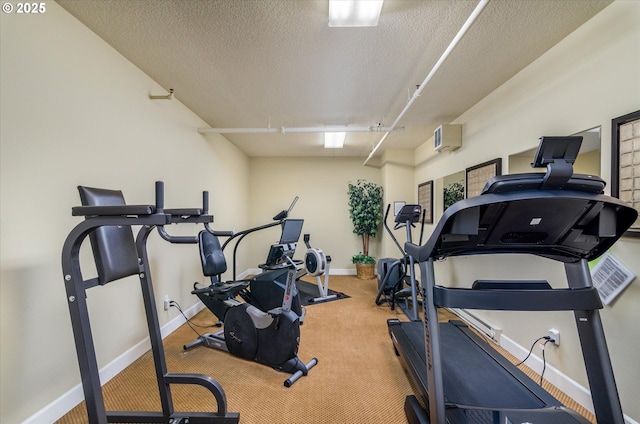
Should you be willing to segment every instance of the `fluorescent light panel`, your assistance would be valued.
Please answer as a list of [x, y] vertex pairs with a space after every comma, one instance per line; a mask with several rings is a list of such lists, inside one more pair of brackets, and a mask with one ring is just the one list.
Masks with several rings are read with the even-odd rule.
[[324, 148], [343, 148], [346, 132], [325, 132], [325, 136]]
[[383, 2], [383, 0], [330, 0], [329, 5], [329, 27], [356, 27], [377, 26]]

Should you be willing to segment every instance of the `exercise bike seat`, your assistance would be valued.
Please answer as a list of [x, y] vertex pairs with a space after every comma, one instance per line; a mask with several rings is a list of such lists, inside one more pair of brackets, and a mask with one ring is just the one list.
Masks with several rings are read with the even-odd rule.
[[194, 290], [190, 293], [195, 294], [207, 294], [211, 295], [220, 294], [230, 294], [234, 296], [240, 291], [248, 287], [250, 283], [249, 281], [238, 281], [224, 282], [220, 281], [219, 276], [227, 270], [227, 266], [225, 257], [217, 236], [203, 229], [198, 235], [198, 241], [203, 273], [206, 276], [211, 277], [211, 285], [207, 287], [201, 288], [196, 287], [198, 283], [194, 283]]

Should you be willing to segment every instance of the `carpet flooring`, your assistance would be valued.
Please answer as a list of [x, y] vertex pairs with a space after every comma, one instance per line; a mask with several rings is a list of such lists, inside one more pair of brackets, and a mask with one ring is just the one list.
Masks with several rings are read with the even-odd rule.
[[[262, 365], [234, 357], [227, 353], [200, 346], [184, 353], [182, 346], [196, 338], [194, 331], [185, 324], [164, 339], [164, 345], [169, 372], [204, 373], [219, 381], [226, 393], [229, 412], [239, 412], [241, 423], [269, 424], [302, 423], [324, 423], [383, 424], [406, 423], [403, 407], [405, 396], [414, 393], [391, 343], [385, 321], [389, 318], [405, 318], [400, 310], [392, 311], [385, 305], [376, 306], [374, 300], [377, 293], [377, 280], [359, 280], [353, 276], [330, 276], [330, 288], [348, 294], [349, 298], [309, 306], [304, 324], [301, 329], [300, 359], [305, 363], [313, 357], [318, 358], [318, 365], [290, 388], [283, 387], [283, 382], [289, 376]], [[149, 351], [103, 386], [103, 391], [107, 410], [159, 410], [159, 403], [151, 355]], [[176, 411], [211, 411], [214, 404], [209, 393], [199, 387], [171, 386]], [[87, 423], [85, 406], [82, 402], [57, 422], [61, 424]], [[201, 325], [211, 325], [215, 318], [208, 310], [204, 310], [191, 320]], [[564, 402], [563, 394], [550, 391]], [[316, 281], [305, 277], [310, 283]]]

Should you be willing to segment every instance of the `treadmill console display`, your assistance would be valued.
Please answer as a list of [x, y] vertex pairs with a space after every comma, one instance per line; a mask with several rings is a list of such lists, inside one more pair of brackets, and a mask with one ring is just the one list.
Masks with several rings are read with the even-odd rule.
[[581, 146], [582, 140], [582, 136], [570, 136], [568, 137], [541, 137], [539, 145], [533, 162], [530, 166], [535, 167], [539, 167], [543, 168], [558, 159], [571, 164], [575, 163], [577, 157]]

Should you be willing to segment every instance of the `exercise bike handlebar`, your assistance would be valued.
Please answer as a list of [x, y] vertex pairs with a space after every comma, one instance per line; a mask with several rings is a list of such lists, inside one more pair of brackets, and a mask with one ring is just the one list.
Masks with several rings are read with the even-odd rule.
[[275, 216], [273, 218], [274, 221], [281, 221], [287, 218], [289, 214], [297, 202], [299, 198], [300, 197], [296, 196], [287, 210], [284, 210], [279, 213]]
[[230, 239], [226, 240], [222, 247], [223, 251], [226, 246], [230, 242], [237, 237], [243, 237], [251, 233], [279, 225], [287, 218], [290, 212], [300, 197], [296, 196], [287, 210], [282, 211], [273, 217], [274, 222], [267, 224], [235, 232], [231, 232]]
[[236, 277], [237, 250], [239, 245], [243, 238], [252, 233], [279, 225], [289, 216], [289, 214], [297, 202], [299, 198], [296, 195], [288, 209], [282, 211], [273, 217], [274, 222], [267, 224], [235, 232], [222, 244], [222, 250], [224, 250], [230, 242], [238, 238], [233, 249], [233, 279], [237, 278]]
[[424, 209], [423, 208], [422, 212], [421, 229], [419, 241], [419, 245], [422, 245], [423, 238], [424, 232], [424, 227], [426, 214], [426, 210]]
[[288, 264], [288, 268], [293, 270], [297, 269], [297, 266], [295, 262], [292, 258], [287, 255], [284, 255], [285, 260]]
[[404, 255], [405, 253], [402, 247], [397, 240], [387, 223], [387, 219], [390, 211], [391, 204], [388, 204], [387, 207], [385, 214], [384, 221], [384, 226], [390, 236], [402, 254]]

